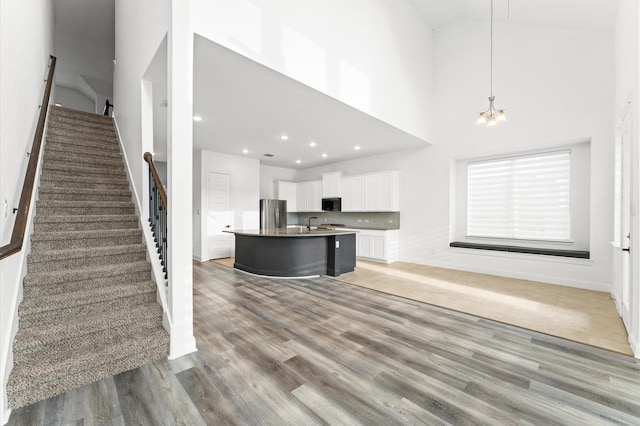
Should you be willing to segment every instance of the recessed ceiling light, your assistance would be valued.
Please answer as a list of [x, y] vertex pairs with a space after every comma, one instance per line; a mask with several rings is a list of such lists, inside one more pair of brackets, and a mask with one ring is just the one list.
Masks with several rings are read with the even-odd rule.
[[284, 135], [281, 135], [281, 140], [285, 141], [288, 140], [288, 136], [286, 134], [282, 134]]
[[200, 116], [193, 116], [193, 120], [197, 122], [203, 121], [201, 120], [204, 119]]
[[325, 153], [323, 153], [322, 156], [323, 158], [327, 158], [327, 154]]
[[360, 146], [358, 145], [357, 145], [353, 148], [356, 150], [360, 150]]
[[301, 162], [300, 158], [299, 160], [298, 158], [296, 161], [297, 164], [300, 164]]
[[316, 142], [315, 141], [311, 141], [309, 144], [310, 147], [314, 147], [316, 146]]
[[243, 149], [242, 152], [243, 154], [247, 154], [249, 152], [248, 149]]

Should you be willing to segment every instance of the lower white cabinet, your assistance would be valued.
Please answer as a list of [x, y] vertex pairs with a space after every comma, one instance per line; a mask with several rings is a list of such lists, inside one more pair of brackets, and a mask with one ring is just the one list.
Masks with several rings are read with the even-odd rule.
[[356, 238], [356, 257], [363, 259], [386, 263], [391, 263], [397, 261], [399, 253], [398, 246], [398, 230], [379, 230], [357, 229], [349, 229], [357, 231]]

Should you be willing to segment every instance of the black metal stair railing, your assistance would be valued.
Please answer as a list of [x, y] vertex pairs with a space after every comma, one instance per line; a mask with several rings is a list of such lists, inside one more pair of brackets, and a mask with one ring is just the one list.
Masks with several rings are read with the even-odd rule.
[[168, 261], [167, 220], [168, 209], [167, 200], [167, 196], [156, 169], [151, 152], [144, 153], [144, 160], [149, 164], [149, 222], [163, 270], [165, 279], [168, 279]]

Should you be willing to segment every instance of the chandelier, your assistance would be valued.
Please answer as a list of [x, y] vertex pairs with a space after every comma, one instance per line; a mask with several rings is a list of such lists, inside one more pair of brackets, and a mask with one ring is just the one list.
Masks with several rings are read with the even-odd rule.
[[504, 109], [496, 109], [494, 105], [495, 96], [493, 94], [493, 0], [491, 0], [490, 43], [490, 89], [489, 106], [486, 111], [479, 113], [476, 125], [484, 125], [489, 128], [496, 127], [499, 123], [503, 123], [507, 121], [505, 111]]

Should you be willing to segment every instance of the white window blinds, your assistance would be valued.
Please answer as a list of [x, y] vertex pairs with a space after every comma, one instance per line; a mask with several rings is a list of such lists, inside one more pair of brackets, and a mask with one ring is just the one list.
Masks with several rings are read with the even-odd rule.
[[570, 239], [570, 151], [553, 152], [468, 163], [468, 183], [467, 232], [469, 236], [552, 241], [565, 241]]

